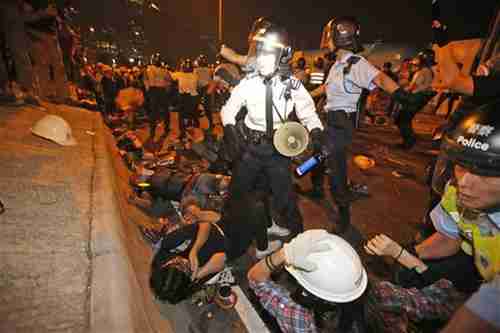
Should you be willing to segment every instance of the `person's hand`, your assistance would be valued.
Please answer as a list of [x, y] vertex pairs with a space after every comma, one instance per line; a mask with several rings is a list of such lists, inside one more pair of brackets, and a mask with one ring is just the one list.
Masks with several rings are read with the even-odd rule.
[[380, 234], [371, 239], [364, 247], [366, 252], [373, 255], [384, 256], [389, 256], [395, 258], [400, 254], [403, 248], [397, 243], [390, 238], [383, 234]]
[[312, 253], [319, 252], [323, 252], [329, 250], [329, 246], [326, 244], [321, 244], [321, 241], [329, 237], [327, 230], [317, 229], [315, 230], [309, 230], [297, 236], [288, 243], [285, 244], [283, 248], [285, 255], [285, 259], [287, 264], [306, 271], [313, 271], [317, 269], [316, 264], [308, 260], [307, 261], [307, 256]]
[[311, 143], [314, 155], [320, 154], [322, 152], [323, 144], [323, 131], [318, 128], [316, 128], [312, 130], [310, 134], [311, 138]]
[[485, 64], [480, 64], [476, 70], [476, 75], [479, 76], [488, 76], [490, 75], [490, 71], [489, 67]]
[[191, 279], [194, 280], [196, 280], [198, 276], [199, 270], [199, 265], [198, 254], [196, 250], [192, 249], [191, 250], [189, 253], [189, 258], [190, 266], [192, 273]]

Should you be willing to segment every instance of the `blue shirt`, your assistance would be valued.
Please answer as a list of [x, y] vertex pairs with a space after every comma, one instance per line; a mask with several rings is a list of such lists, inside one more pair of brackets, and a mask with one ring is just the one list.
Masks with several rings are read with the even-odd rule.
[[[498, 275], [491, 281], [483, 284], [479, 290], [466, 302], [465, 306], [472, 312], [498, 329], [500, 329], [500, 276]], [[453, 239], [460, 239], [459, 229], [456, 223], [448, 213], [438, 204], [431, 212], [430, 216], [437, 231]], [[495, 226], [500, 229], [500, 212], [496, 212], [492, 214], [488, 214], [488, 220]]]
[[[431, 211], [430, 216], [433, 224], [437, 231], [446, 236], [453, 239], [459, 239], [460, 235], [458, 226], [451, 216], [444, 210], [440, 204], [439, 204]], [[488, 220], [494, 224], [500, 230], [500, 212], [496, 212], [492, 214], [488, 214]], [[479, 225], [481, 231], [483, 226]]]
[[[363, 88], [371, 90], [377, 86], [373, 83], [373, 79], [381, 72], [379, 70], [362, 57], [349, 52], [341, 59], [336, 61], [330, 70], [326, 82], [326, 92], [327, 100], [325, 108], [327, 111], [342, 110], [349, 112], [357, 112], [357, 104]], [[359, 61], [355, 64], [353, 64], [348, 74], [344, 75], [344, 69], [348, 64], [347, 60], [352, 56], [358, 57]]]

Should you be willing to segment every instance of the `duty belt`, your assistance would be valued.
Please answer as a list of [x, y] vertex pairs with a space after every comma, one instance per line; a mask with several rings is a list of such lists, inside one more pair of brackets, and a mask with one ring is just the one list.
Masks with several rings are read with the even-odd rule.
[[[251, 129], [246, 126], [244, 126], [246, 137], [248, 141], [248, 143], [251, 143], [255, 145], [264, 144], [268, 144], [273, 142], [273, 138], [268, 138], [265, 132], [260, 131]], [[274, 129], [273, 134], [276, 133]]]
[[333, 112], [341, 112], [345, 113], [346, 117], [349, 119], [355, 118], [357, 113], [357, 111], [352, 112], [348, 112], [342, 109], [338, 109], [334, 110], [328, 110], [328, 113]]

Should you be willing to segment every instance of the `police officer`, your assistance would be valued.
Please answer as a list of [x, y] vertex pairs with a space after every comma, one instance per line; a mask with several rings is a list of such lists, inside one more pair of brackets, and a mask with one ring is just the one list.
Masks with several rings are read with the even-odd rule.
[[204, 110], [204, 112], [208, 120], [209, 124], [208, 132], [210, 132], [213, 126], [213, 122], [212, 107], [207, 91], [209, 85], [212, 78], [211, 72], [208, 66], [208, 59], [206, 55], [200, 54], [195, 62], [195, 67], [194, 72], [198, 78], [198, 89], [200, 94], [201, 100]]
[[[292, 232], [297, 233], [303, 229], [293, 190], [290, 171], [290, 159], [279, 154], [273, 144], [274, 131], [284, 124], [294, 109], [298, 118], [310, 132], [315, 149], [319, 153], [323, 127], [315, 111], [314, 102], [299, 80], [293, 77], [282, 77], [279, 73], [280, 65], [288, 63], [291, 57], [291, 49], [289, 45], [287, 31], [279, 25], [273, 23], [261, 29], [252, 37], [248, 58], [254, 58], [255, 71], [249, 74], [234, 88], [230, 97], [221, 112], [225, 140], [229, 141], [230, 153], [237, 162], [233, 175], [230, 190], [231, 197], [237, 198], [254, 189], [259, 176], [265, 177], [272, 190], [274, 212], [287, 221], [276, 221], [283, 226], [288, 225]], [[239, 132], [236, 126], [236, 117], [242, 107], [248, 110]]]
[[397, 122], [403, 142], [400, 146], [400, 148], [409, 149], [413, 147], [417, 141], [411, 125], [414, 117], [429, 101], [434, 95], [432, 91], [432, 82], [434, 77], [433, 72], [431, 67], [437, 64], [435, 61], [435, 55], [434, 51], [430, 49], [426, 49], [418, 54], [416, 61], [417, 70], [413, 76], [409, 86], [408, 91], [414, 94], [415, 103], [406, 103], [401, 108]]
[[323, 33], [323, 40], [327, 41], [330, 50], [336, 61], [330, 69], [324, 88], [327, 99], [325, 109], [327, 113], [328, 134], [329, 168], [333, 171], [330, 175], [330, 186], [339, 211], [340, 222], [338, 231], [343, 232], [350, 222], [350, 203], [353, 199], [353, 193], [348, 189], [347, 172], [347, 149], [351, 145], [354, 130], [358, 122], [358, 105], [363, 89], [371, 90], [377, 86], [390, 93], [398, 100], [403, 100], [408, 97], [408, 93], [399, 88], [397, 84], [385, 74], [372, 65], [366, 59], [356, 54], [363, 50], [360, 41], [360, 27], [356, 19], [351, 17], [342, 17], [328, 22]]
[[[500, 330], [500, 316], [498, 311], [500, 299], [500, 143], [498, 139], [500, 135], [500, 102], [495, 102], [472, 110], [456, 123], [445, 133], [437, 166], [434, 174], [433, 187], [443, 193], [440, 204], [431, 212], [431, 218], [437, 232], [423, 243], [415, 247], [416, 252], [421, 259], [447, 258], [464, 251], [471, 256], [470, 265], [475, 265], [485, 283], [465, 304], [463, 308], [457, 312], [455, 320], [452, 320], [445, 332], [496, 331]], [[467, 279], [473, 279], [473, 274], [465, 274], [459, 269], [456, 274], [461, 274]]]
[[144, 74], [144, 82], [149, 110], [150, 130], [150, 140], [154, 141], [157, 125], [160, 120], [163, 120], [164, 124], [164, 132], [163, 136], [167, 137], [170, 127], [170, 116], [168, 111], [169, 107], [168, 102], [168, 90], [171, 86], [172, 78], [168, 70], [162, 67], [161, 55], [157, 53], [151, 56], [151, 63], [147, 67]]

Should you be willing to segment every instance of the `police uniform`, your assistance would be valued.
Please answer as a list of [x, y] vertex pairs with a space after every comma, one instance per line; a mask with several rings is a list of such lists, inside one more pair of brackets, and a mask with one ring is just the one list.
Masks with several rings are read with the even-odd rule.
[[[254, 73], [248, 75], [234, 88], [229, 99], [220, 112], [223, 125], [236, 125], [236, 117], [241, 108], [245, 106], [248, 111], [244, 119], [243, 134], [246, 140], [246, 148], [236, 166], [232, 179], [230, 190], [231, 196], [239, 197], [254, 189], [259, 176], [263, 174], [271, 188], [273, 196], [273, 206], [278, 215], [288, 220], [291, 232], [299, 232], [303, 230], [293, 190], [290, 169], [290, 159], [278, 153], [275, 148], [272, 141], [266, 134], [266, 85], [262, 76]], [[299, 80], [293, 77], [283, 82], [278, 76], [274, 76], [269, 83], [272, 89], [273, 115], [273, 130], [278, 129], [294, 110], [300, 122], [310, 131], [316, 128], [323, 130], [322, 124], [315, 111], [315, 106], [311, 97]]]
[[147, 103], [150, 113], [149, 117], [150, 119], [150, 137], [154, 139], [157, 124], [163, 118], [165, 129], [165, 133], [168, 133], [170, 124], [170, 116], [168, 111], [169, 107], [169, 98], [167, 90], [170, 86], [172, 79], [168, 70], [154, 65], [149, 65], [145, 72], [144, 84], [146, 88]]
[[328, 160], [330, 168], [333, 172], [330, 177], [330, 185], [336, 201], [340, 206], [344, 206], [348, 205], [347, 190], [347, 150], [352, 142], [354, 128], [356, 127], [358, 118], [358, 104], [363, 89], [371, 90], [377, 86], [372, 81], [381, 72], [361, 56], [355, 55], [351, 52], [346, 52], [341, 59], [338, 59], [331, 67], [325, 84], [327, 120], [328, 126], [327, 134], [328, 138], [328, 146], [330, 153]]
[[185, 137], [186, 120], [193, 122], [195, 127], [200, 127], [199, 118], [197, 111], [197, 109], [200, 99], [198, 92], [198, 76], [192, 72], [185, 72], [181, 71], [173, 74], [174, 79], [178, 81], [178, 87], [180, 104], [182, 109], [179, 113], [179, 124], [180, 136], [181, 138]]

